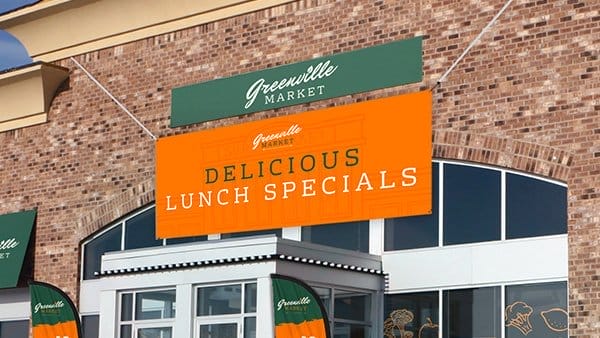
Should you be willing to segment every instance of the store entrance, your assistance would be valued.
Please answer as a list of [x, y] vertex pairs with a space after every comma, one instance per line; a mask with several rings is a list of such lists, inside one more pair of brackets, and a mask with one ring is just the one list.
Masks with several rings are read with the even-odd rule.
[[[379, 256], [268, 236], [237, 239], [204, 242], [103, 254], [99, 279], [83, 282], [81, 288], [81, 300], [89, 310], [96, 301], [100, 317], [99, 336], [109, 338], [272, 338], [274, 334], [274, 309], [272, 275], [282, 275], [297, 279], [310, 286], [323, 303], [332, 338], [376, 338], [383, 329], [383, 296], [385, 283]], [[165, 295], [169, 306], [148, 300], [144, 303], [145, 295]], [[153, 307], [162, 309], [159, 314]], [[146, 311], [147, 316], [141, 316]]]

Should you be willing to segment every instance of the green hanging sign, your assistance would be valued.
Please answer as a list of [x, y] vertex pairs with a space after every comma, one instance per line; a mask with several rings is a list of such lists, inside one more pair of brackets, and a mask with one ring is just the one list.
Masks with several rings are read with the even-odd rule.
[[0, 288], [7, 288], [16, 287], [18, 282], [31, 234], [36, 215], [36, 210], [31, 210], [22, 212], [0, 215]]
[[320, 298], [312, 288], [300, 280], [291, 277], [273, 274], [271, 275], [273, 292], [274, 315], [275, 331], [275, 338], [298, 338], [302, 337], [311, 338], [326, 338], [330, 337], [330, 332], [327, 314]]
[[411, 39], [398, 41], [348, 52], [336, 54], [311, 60], [205, 82], [173, 89], [171, 111], [171, 127], [175, 127], [224, 118], [260, 111], [288, 106], [406, 84], [422, 81], [422, 37], [416, 37]]
[[31, 312], [32, 334], [32, 338], [78, 338], [82, 337], [79, 316], [74, 305], [70, 299], [63, 291], [52, 285], [39, 282], [30, 282]]

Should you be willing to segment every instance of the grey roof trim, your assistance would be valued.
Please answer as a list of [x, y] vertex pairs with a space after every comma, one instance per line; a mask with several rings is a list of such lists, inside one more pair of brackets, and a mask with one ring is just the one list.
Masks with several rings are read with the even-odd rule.
[[279, 254], [273, 255], [261, 255], [218, 259], [184, 262], [183, 263], [163, 264], [120, 269], [106, 270], [94, 273], [95, 275], [104, 277], [109, 276], [150, 272], [186, 269], [222, 265], [226, 265], [241, 264], [251, 262], [274, 260], [292, 262], [302, 264], [321, 266], [329, 268], [352, 271], [369, 274], [385, 276], [387, 279], [387, 274], [383, 271], [364, 267], [339, 263], [328, 261], [316, 260], [310, 258]]

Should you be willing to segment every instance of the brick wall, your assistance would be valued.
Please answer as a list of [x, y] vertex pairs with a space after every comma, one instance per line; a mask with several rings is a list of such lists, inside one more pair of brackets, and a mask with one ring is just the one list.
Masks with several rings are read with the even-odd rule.
[[[504, 4], [502, 0], [400, 1], [301, 1], [75, 57], [155, 134], [160, 137], [270, 117], [430, 88]], [[600, 248], [600, 111], [599, 98], [600, 2], [573, 0], [551, 1], [516, 0], [443, 83], [434, 89], [434, 156], [493, 164], [566, 181], [569, 186], [569, 304], [571, 337], [598, 337], [600, 330]], [[76, 300], [80, 265], [79, 242], [105, 224], [153, 200], [154, 141], [137, 126], [68, 59], [57, 63], [71, 69], [70, 79], [52, 103], [48, 123], [0, 134], [0, 180], [0, 214], [31, 208], [38, 208], [34, 273], [37, 279], [61, 286]], [[168, 127], [171, 88], [412, 37], [424, 35], [424, 81], [420, 83], [258, 113], [174, 129]]]

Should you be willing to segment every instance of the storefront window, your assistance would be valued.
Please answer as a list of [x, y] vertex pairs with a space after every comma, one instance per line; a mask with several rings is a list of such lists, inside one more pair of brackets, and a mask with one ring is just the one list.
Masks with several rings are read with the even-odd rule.
[[214, 324], [200, 325], [200, 338], [233, 338], [237, 337], [237, 323], [227, 323], [225, 324]]
[[282, 233], [282, 229], [275, 229], [271, 230], [251, 231], [245, 232], [229, 233], [225, 234], [221, 234], [221, 239], [233, 238], [237, 238], [253, 236], [264, 235], [274, 235], [278, 237], [281, 237]]
[[406, 217], [385, 219], [385, 238], [384, 249], [387, 251], [409, 249], [429, 247], [434, 247], [438, 246], [438, 237], [439, 199], [439, 163], [433, 163], [432, 168], [432, 213], [429, 215]]
[[411, 337], [420, 338], [438, 338], [439, 321], [438, 317], [439, 301], [438, 291], [433, 292], [425, 292], [389, 295], [385, 296], [384, 323], [384, 338], [390, 338]]
[[257, 308], [257, 284], [255, 283], [248, 283], [250, 284], [245, 284], [245, 312], [248, 313], [256, 312]]
[[302, 241], [305, 241], [317, 244], [325, 245], [353, 251], [369, 252], [369, 221], [358, 221], [356, 222], [350, 222], [311, 226], [302, 228]]
[[[372, 294], [359, 291], [347, 290], [322, 287], [312, 287], [314, 291], [318, 294], [328, 315], [329, 324], [334, 338], [364, 338], [371, 337], [372, 317], [371, 305], [372, 299]], [[333, 303], [331, 300], [333, 295]]]
[[[99, 315], [84, 315], [81, 319], [82, 328], [83, 334], [83, 338], [99, 338]], [[1, 334], [0, 337], [4, 337]]]
[[256, 338], [256, 317], [246, 317], [244, 321], [244, 337], [247, 338]]
[[221, 315], [234, 314], [241, 313], [241, 298], [242, 300], [241, 284], [235, 284], [231, 285], [198, 288], [197, 314], [198, 316]]
[[166, 245], [183, 244], [205, 241], [209, 238], [206, 236], [194, 236], [196, 237], [192, 237], [172, 238], [166, 239]]
[[486, 288], [480, 288], [456, 290], [448, 290], [443, 292], [443, 309], [444, 313], [443, 328], [443, 338], [450, 338], [491, 337], [500, 337], [500, 287], [488, 287]]
[[121, 249], [122, 227], [123, 226], [119, 225], [105, 232], [85, 245], [84, 250], [84, 262], [83, 271], [84, 279], [90, 279], [97, 278], [94, 274], [95, 272], [99, 272], [101, 267], [101, 257], [104, 253], [112, 251], [118, 251]]
[[[249, 283], [243, 283], [222, 285], [201, 287], [197, 287], [196, 308], [197, 338], [252, 338], [256, 338], [256, 318], [257, 284], [253, 282]], [[243, 333], [243, 337], [237, 335]]]
[[334, 318], [339, 319], [357, 321], [365, 322], [369, 321], [370, 307], [370, 296], [366, 294], [357, 292], [347, 291], [337, 289], [335, 293]]
[[566, 187], [521, 175], [512, 174], [508, 173], [506, 178], [507, 182], [507, 209], [506, 213], [507, 217], [507, 239], [559, 234], [563, 234], [567, 232], [567, 209], [566, 205], [567, 195], [567, 191]]
[[137, 338], [171, 338], [172, 336], [172, 328], [170, 327], [162, 327], [158, 328], [139, 328], [137, 331]]
[[493, 170], [461, 165], [444, 164], [444, 220], [443, 224], [444, 238], [444, 245], [448, 245], [479, 242], [496, 240], [500, 240], [501, 236], [500, 217], [501, 213], [500, 192], [500, 172]]
[[[511, 239], [563, 234], [567, 233], [567, 188], [560, 184], [519, 174], [474, 166], [434, 162], [432, 166], [432, 214], [428, 215], [385, 219], [384, 251], [389, 251], [431, 247], [435, 247], [440, 244], [438, 239], [440, 210], [443, 209], [443, 245], [463, 244], [499, 240], [503, 237]], [[505, 173], [505, 206], [501, 202], [501, 177]], [[501, 233], [502, 213], [506, 215], [506, 229], [504, 234]], [[444, 181], [443, 188], [439, 185], [439, 171], [443, 172]], [[439, 189], [443, 189], [443, 198], [439, 199]]]
[[529, 338], [553, 338], [566, 337], [568, 330], [567, 293], [566, 282], [557, 282], [552, 283], [506, 286], [505, 315], [505, 338], [519, 338], [525, 336]]
[[312, 288], [319, 296], [325, 308], [328, 312], [332, 305], [331, 302], [331, 294], [332, 290], [330, 288], [318, 287], [312, 287]]
[[132, 338], [132, 325], [130, 324], [124, 324], [120, 326], [120, 338]]
[[0, 338], [8, 337], [13, 338], [25, 338], [29, 337], [29, 320], [20, 320], [18, 321], [4, 321], [0, 322]]
[[347, 323], [336, 322], [334, 327], [334, 331], [333, 338], [370, 338], [370, 328], [364, 325]]
[[[437, 337], [440, 326], [438, 320], [438, 294], [442, 291], [443, 303], [443, 319], [442, 332], [444, 338], [500, 337], [502, 314], [505, 321], [503, 327], [506, 338], [567, 338], [568, 323], [567, 300], [567, 282], [535, 283], [534, 284], [499, 286], [479, 288], [385, 295], [384, 338], [412, 337], [416, 338]], [[505, 307], [503, 312], [500, 302], [500, 290], [505, 288]]]
[[136, 303], [135, 318], [137, 320], [149, 320], [156, 319], [175, 318], [175, 290], [165, 290], [163, 291], [141, 292], [136, 294], [136, 298], [135, 305]]
[[162, 240], [156, 239], [155, 228], [155, 208], [150, 208], [125, 222], [125, 249], [132, 249], [156, 246], [162, 245]]
[[371, 299], [370, 295], [364, 293], [335, 289], [334, 319], [334, 337], [339, 338], [365, 338], [370, 337], [370, 329]]
[[175, 316], [176, 298], [176, 294], [174, 289], [166, 290], [140, 291], [121, 293], [120, 298], [120, 314], [119, 327], [120, 338], [133, 338], [134, 331], [136, 338], [171, 338], [173, 325]]

